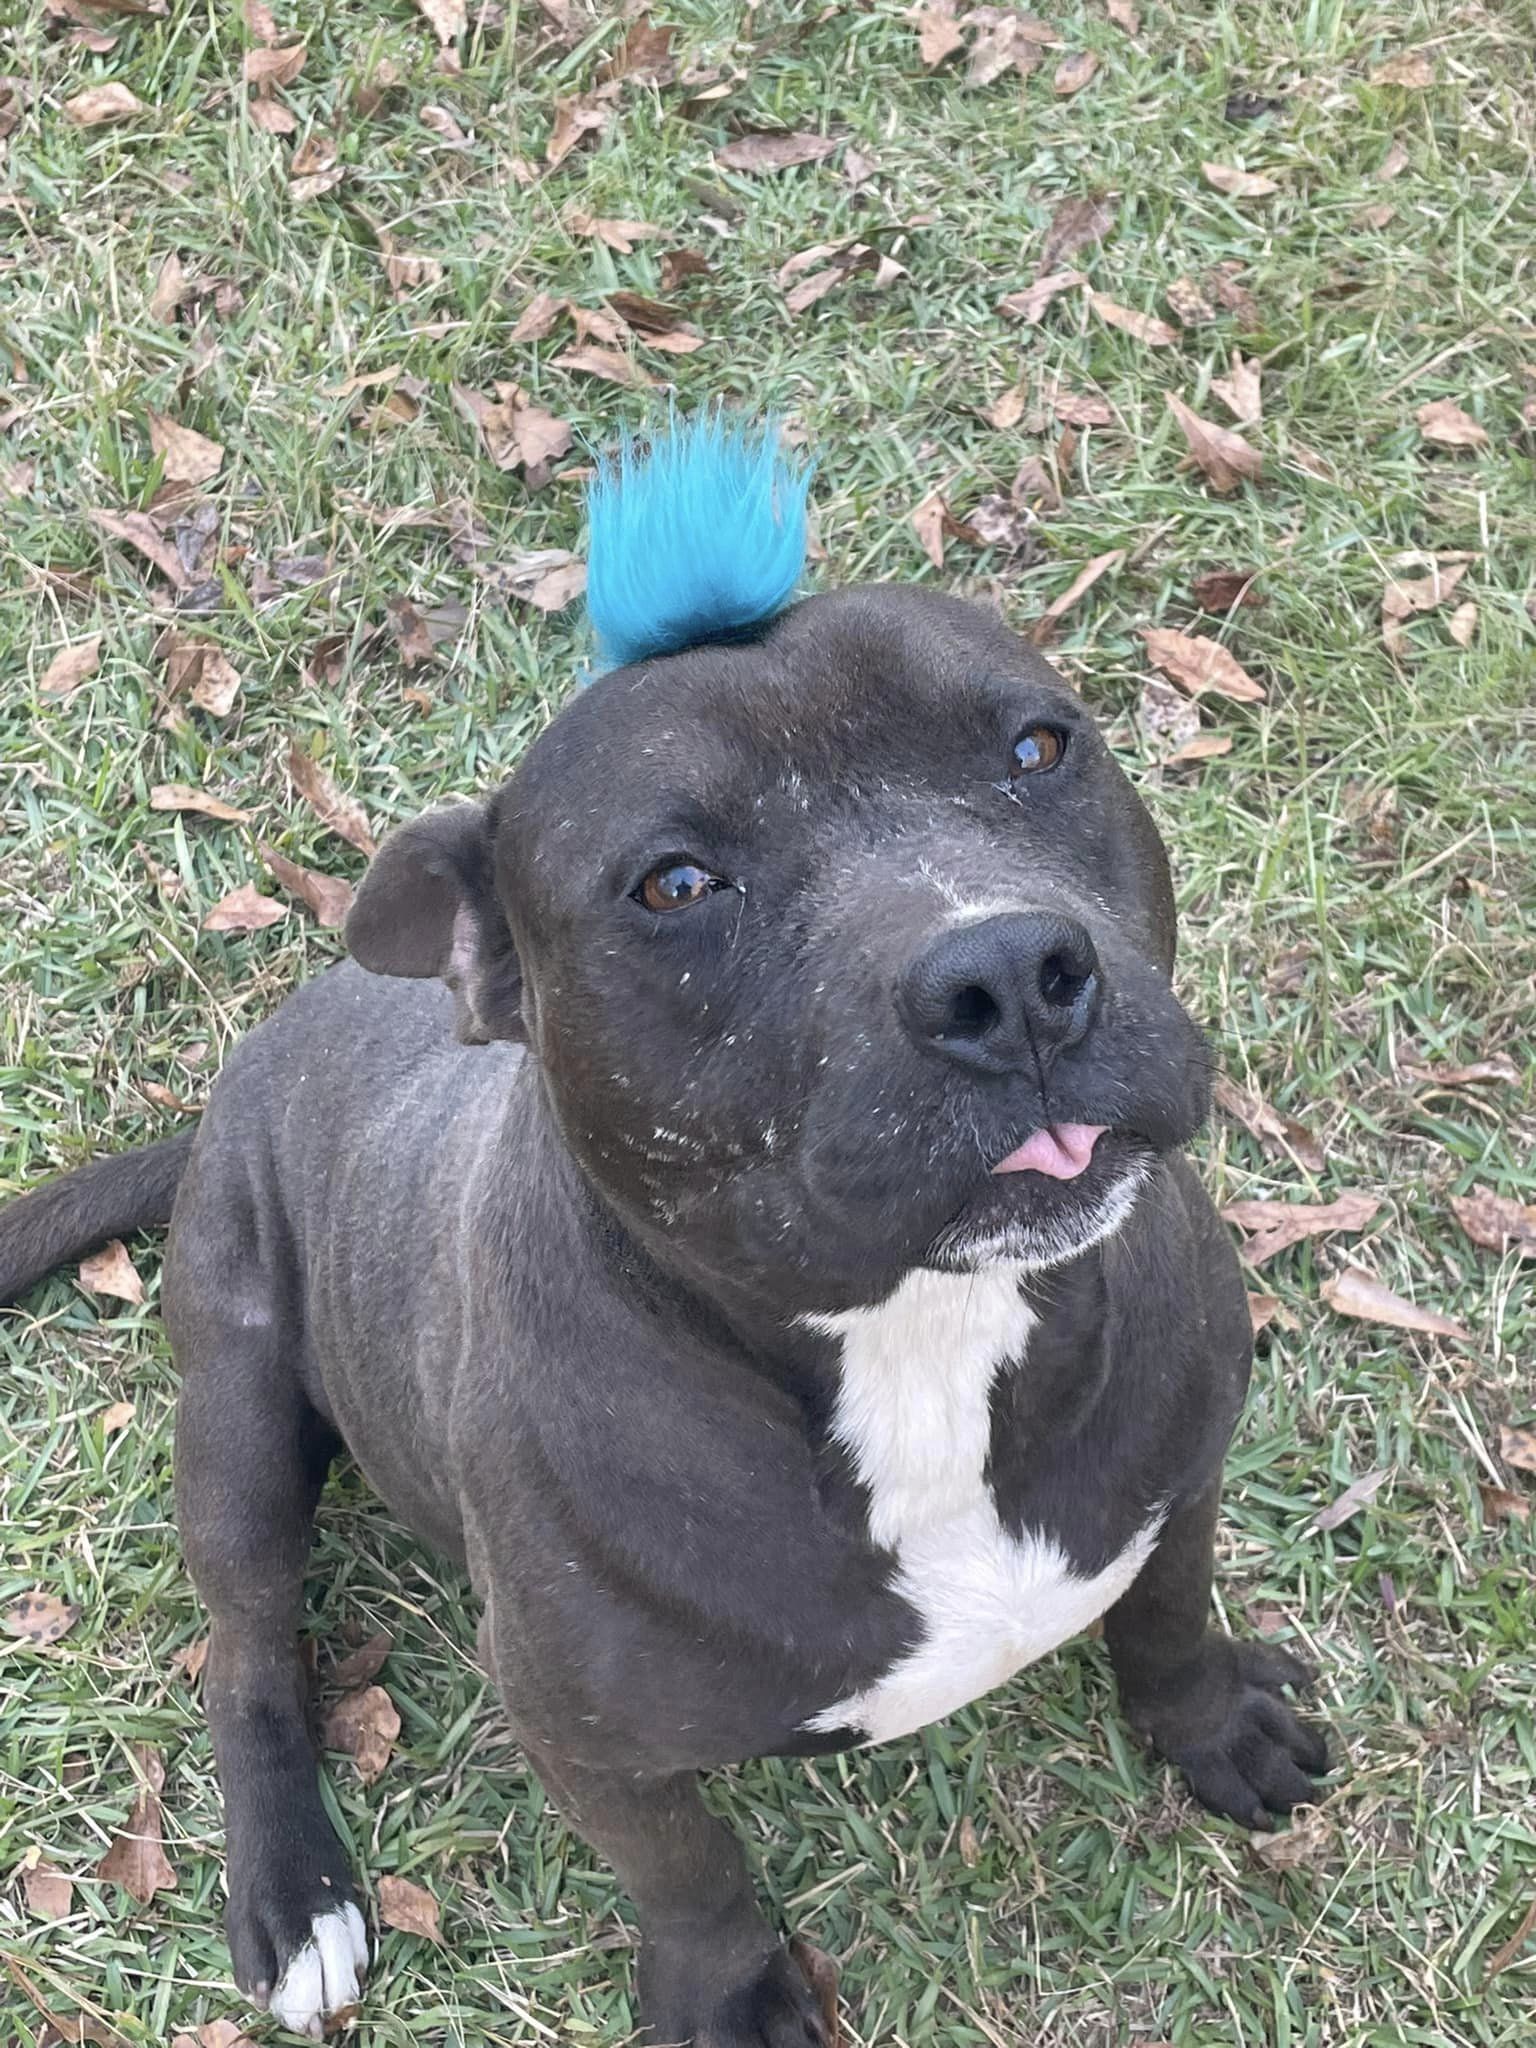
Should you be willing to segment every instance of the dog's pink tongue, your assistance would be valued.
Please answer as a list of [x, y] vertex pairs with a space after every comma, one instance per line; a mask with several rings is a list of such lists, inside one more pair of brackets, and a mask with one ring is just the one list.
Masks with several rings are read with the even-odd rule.
[[1073, 1123], [1050, 1125], [1035, 1132], [992, 1169], [998, 1174], [1022, 1171], [1032, 1171], [1063, 1180], [1074, 1178], [1089, 1165], [1095, 1143], [1108, 1127]]

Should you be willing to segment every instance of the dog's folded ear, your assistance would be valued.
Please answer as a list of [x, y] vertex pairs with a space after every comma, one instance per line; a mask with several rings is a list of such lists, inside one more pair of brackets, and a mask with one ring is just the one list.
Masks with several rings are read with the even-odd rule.
[[515, 946], [494, 886], [492, 817], [486, 804], [459, 804], [428, 813], [388, 834], [371, 863], [345, 921], [344, 938], [351, 956], [366, 970], [383, 975], [442, 979], [455, 995], [457, 1035], [462, 1042], [484, 1044], [493, 1039], [523, 1040], [522, 979]]

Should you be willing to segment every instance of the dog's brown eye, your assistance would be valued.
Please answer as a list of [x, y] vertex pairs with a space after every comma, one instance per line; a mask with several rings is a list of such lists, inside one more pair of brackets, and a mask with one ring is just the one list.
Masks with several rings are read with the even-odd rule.
[[661, 864], [646, 875], [636, 892], [637, 899], [648, 909], [655, 912], [668, 912], [691, 906], [719, 889], [729, 886], [724, 879], [687, 860]]
[[1055, 729], [1042, 725], [1027, 730], [1015, 741], [1010, 775], [1013, 780], [1023, 775], [1051, 769], [1058, 763], [1064, 751], [1065, 743], [1063, 735]]

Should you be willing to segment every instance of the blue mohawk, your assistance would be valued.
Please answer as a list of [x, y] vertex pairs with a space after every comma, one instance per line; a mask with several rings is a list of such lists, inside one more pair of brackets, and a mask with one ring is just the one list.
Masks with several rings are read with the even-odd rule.
[[807, 545], [806, 504], [813, 470], [791, 464], [780, 452], [775, 424], [738, 424], [713, 411], [659, 432], [643, 457], [627, 434], [614, 461], [602, 465], [588, 495], [589, 541], [587, 604], [603, 663], [614, 667], [708, 642], [745, 637], [783, 610], [803, 569]]

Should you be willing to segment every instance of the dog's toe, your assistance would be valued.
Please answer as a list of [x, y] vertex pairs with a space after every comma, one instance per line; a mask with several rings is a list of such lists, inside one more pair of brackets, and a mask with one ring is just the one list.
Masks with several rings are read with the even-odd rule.
[[313, 1918], [309, 1939], [289, 1959], [269, 2001], [268, 2010], [284, 2027], [317, 2040], [323, 2038], [327, 2025], [359, 2002], [369, 1952], [362, 1916], [355, 1905], [348, 1902]]

